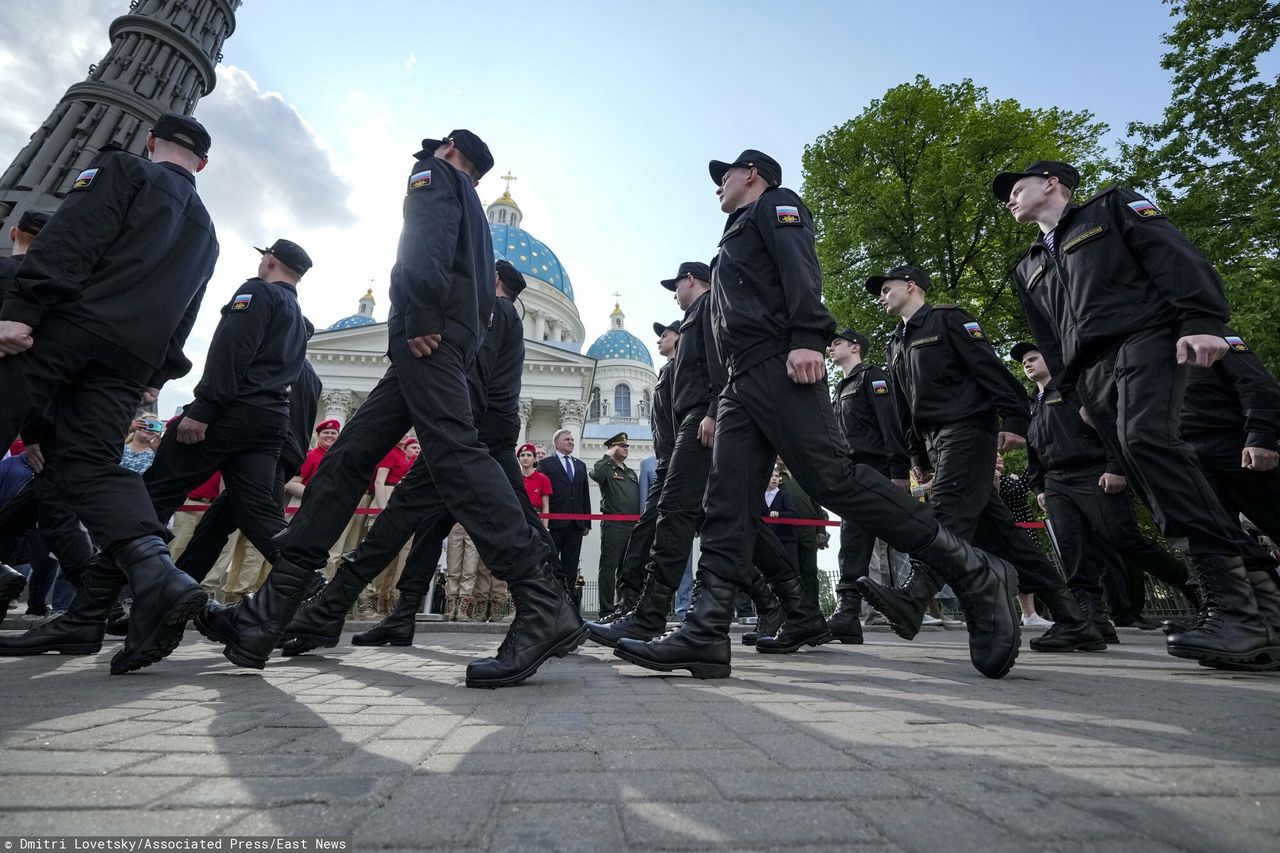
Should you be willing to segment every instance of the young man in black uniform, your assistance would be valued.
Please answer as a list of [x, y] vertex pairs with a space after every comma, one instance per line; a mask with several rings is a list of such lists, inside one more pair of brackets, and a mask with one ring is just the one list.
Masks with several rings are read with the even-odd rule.
[[141, 479], [120, 466], [120, 442], [144, 393], [152, 401], [164, 381], [184, 375], [192, 365], [181, 353], [219, 252], [213, 226], [197, 193], [193, 175], [205, 166], [210, 141], [206, 130], [192, 118], [172, 113], [160, 116], [145, 142], [150, 161], [118, 150], [103, 151], [77, 176], [66, 198], [31, 247], [0, 310], [0, 390], [8, 404], [0, 410], [0, 445], [7, 445], [23, 426], [49, 411], [53, 426], [52, 445], [44, 448], [56, 488], [104, 552], [99, 568], [90, 571], [71, 610], [79, 612], [108, 608], [125, 574], [135, 597], [128, 638], [110, 666], [113, 673], [132, 671], [161, 659], [176, 645], [186, 621], [206, 600], [197, 583], [174, 567], [165, 546], [166, 529], [157, 519]]
[[196, 622], [208, 638], [226, 643], [225, 655], [240, 666], [262, 667], [302, 601], [316, 587], [330, 548], [366, 490], [369, 472], [412, 425], [422, 444], [423, 461], [437, 482], [450, 484], [443, 498], [450, 512], [467, 530], [493, 574], [509, 583], [518, 614], [495, 657], [473, 662], [467, 668], [468, 686], [497, 687], [518, 683], [533, 674], [548, 657], [566, 654], [585, 639], [586, 630], [552, 573], [539, 524], [531, 525], [500, 465], [490, 455], [477, 434], [466, 376], [494, 308], [495, 269], [489, 227], [474, 186], [494, 163], [487, 146], [473, 133], [460, 129], [444, 139], [424, 140], [408, 179], [403, 207], [404, 225], [391, 278], [392, 313], [388, 323], [390, 367], [325, 457], [291, 525], [281, 535], [281, 550], [266, 584], [256, 595], [228, 608], [209, 608]]
[[[993, 350], [977, 321], [956, 305], [930, 305], [924, 300], [932, 282], [924, 271], [915, 266], [901, 266], [867, 280], [866, 287], [888, 313], [901, 318], [888, 344], [889, 365], [901, 423], [918, 481], [930, 484], [929, 503], [945, 526], [1013, 564], [1018, 572], [1020, 592], [1039, 594], [1054, 614], [1056, 624], [1029, 644], [1034, 651], [1105, 651], [1106, 643], [1070, 594], [1063, 578], [1016, 524], [994, 488], [992, 473], [997, 453], [1024, 445], [1028, 419], [1028, 395]], [[928, 603], [946, 581], [922, 566], [916, 566], [898, 588], [884, 588], [867, 577], [858, 581], [866, 596], [905, 640], [916, 636]]]
[[812, 498], [844, 517], [859, 518], [894, 547], [935, 564], [952, 582], [969, 612], [971, 659], [982, 674], [997, 678], [1008, 672], [1017, 656], [1019, 633], [1011, 595], [1017, 584], [1011, 567], [972, 548], [938, 524], [931, 512], [872, 469], [854, 464], [838, 427], [825, 383], [824, 351], [836, 328], [821, 300], [821, 283], [811, 215], [797, 194], [781, 187], [781, 167], [760, 151], [748, 150], [731, 163], [713, 161], [709, 168], [723, 209], [729, 216], [714, 265], [711, 298], [712, 329], [718, 358], [729, 374], [717, 403], [711, 475], [706, 493], [698, 592], [684, 624], [676, 631], [650, 643], [621, 639], [618, 650], [629, 660], [662, 672], [685, 668], [702, 677], [724, 677], [730, 673], [728, 631], [736, 590], [743, 584], [755, 533], [751, 519], [778, 454]]
[[[660, 282], [666, 289], [675, 291], [677, 302], [685, 311], [672, 376], [672, 410], [675, 439], [658, 504], [658, 517], [644, 588], [633, 612], [611, 623], [589, 623], [592, 640], [619, 649], [619, 656], [630, 659], [618, 644], [624, 638], [645, 642], [659, 635], [665, 627], [667, 615], [690, 556], [693, 538], [703, 520], [703, 499], [711, 469], [719, 390], [725, 384], [724, 371], [713, 343], [709, 267], [701, 262], [682, 263], [678, 277]], [[830, 639], [817, 604], [805, 597], [794, 542], [787, 546], [759, 519], [765, 510], [762, 487], [751, 501], [752, 547], [744, 552], [749, 564], [758, 567], [786, 610], [786, 620], [775, 635], [755, 636], [755, 649], [765, 653], [791, 653], [806, 645], [818, 645]], [[756, 600], [767, 600], [769, 594], [760, 589], [753, 570], [742, 584]]]
[[[868, 339], [854, 329], [845, 328], [831, 340], [829, 349], [832, 360], [845, 374], [835, 390], [833, 402], [840, 427], [849, 446], [852, 462], [869, 466], [903, 490], [909, 492], [909, 464], [891, 386], [885, 372], [879, 367], [864, 361], [869, 345]], [[841, 519], [839, 556], [840, 579], [836, 587], [837, 609], [827, 621], [833, 637], [843, 643], [860, 644], [863, 640], [860, 618], [862, 597], [856, 581], [867, 574], [876, 539], [875, 531], [846, 519]]]
[[1258, 610], [1280, 610], [1275, 584], [1268, 573], [1246, 568], [1247, 544], [1238, 525], [1221, 506], [1189, 448], [1178, 436], [1186, 366], [1208, 367], [1226, 355], [1229, 310], [1218, 275], [1203, 256], [1151, 201], [1128, 189], [1113, 186], [1080, 205], [1070, 203], [1080, 175], [1074, 166], [1041, 160], [1021, 172], [1004, 172], [994, 179], [993, 192], [1019, 223], [1038, 223], [1041, 232], [1014, 269], [1015, 284], [1033, 334], [1064, 397], [1086, 409], [1112, 453], [1123, 459], [1128, 473], [1148, 501], [1170, 545], [1190, 555], [1208, 614], [1194, 629], [1167, 637], [1169, 653], [1213, 665], [1280, 666], [1280, 641]]
[[[1036, 346], [1025, 342], [1013, 346], [1009, 358], [1022, 364], [1026, 377], [1037, 385], [1028, 435], [1028, 465], [1026, 476], [1041, 508], [1048, 513], [1071, 591], [1110, 644], [1118, 641], [1103, 602], [1104, 570], [1122, 575], [1132, 567], [1142, 584], [1147, 573], [1173, 586], [1186, 590], [1187, 572], [1183, 564], [1154, 542], [1141, 535], [1120, 460], [1108, 453], [1097, 433], [1062, 396]], [[1158, 624], [1141, 623], [1139, 627], [1157, 628]]]

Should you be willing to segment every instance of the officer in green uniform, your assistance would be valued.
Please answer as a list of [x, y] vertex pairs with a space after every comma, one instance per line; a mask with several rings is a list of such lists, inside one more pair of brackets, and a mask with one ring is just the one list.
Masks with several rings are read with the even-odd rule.
[[[590, 476], [599, 486], [601, 494], [601, 511], [607, 515], [638, 515], [640, 510], [639, 479], [636, 471], [626, 466], [625, 461], [629, 453], [629, 440], [626, 433], [622, 432], [605, 441], [606, 454], [593, 466]], [[606, 521], [601, 524], [602, 532], [598, 582], [600, 617], [614, 610], [614, 595], [616, 572], [626, 548], [627, 542], [635, 525], [634, 521]]]

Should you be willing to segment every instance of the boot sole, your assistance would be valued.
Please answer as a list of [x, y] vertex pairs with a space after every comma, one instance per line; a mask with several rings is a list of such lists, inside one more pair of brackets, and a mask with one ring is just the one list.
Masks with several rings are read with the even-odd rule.
[[759, 653], [764, 654], [788, 654], [796, 652], [805, 646], [820, 646], [832, 641], [832, 635], [827, 631], [801, 640], [795, 643], [787, 645], [779, 645], [772, 642], [766, 643], [758, 641], [754, 649]]
[[407, 639], [397, 638], [382, 640], [368, 640], [360, 638], [359, 634], [352, 638], [352, 646], [373, 647], [381, 647], [386, 646], [405, 647], [412, 646], [413, 642], [412, 638]]
[[290, 642], [299, 642], [308, 644], [311, 649], [318, 648], [331, 648], [336, 646], [340, 638], [319, 635], [297, 634], [290, 634], [286, 633], [276, 645], [276, 648], [283, 649]]
[[1033, 642], [1029, 643], [1030, 650], [1040, 653], [1069, 653], [1078, 651], [1089, 652], [1097, 652], [1106, 651], [1108, 643], [1104, 640], [1073, 644], [1067, 647], [1045, 648], [1039, 647]]
[[619, 647], [614, 650], [615, 656], [638, 666], [655, 671], [669, 673], [679, 670], [688, 670], [693, 677], [700, 679], [714, 679], [731, 677], [731, 664], [711, 664], [703, 662], [691, 662], [661, 663], [634, 655]]
[[550, 647], [540, 656], [536, 662], [522, 671], [513, 675], [495, 679], [479, 679], [468, 676], [465, 683], [468, 688], [495, 689], [517, 685], [532, 676], [546, 660], [552, 657], [563, 658], [581, 646], [588, 636], [588, 629], [584, 623], [582, 626], [557, 644]]
[[991, 672], [978, 671], [985, 677], [995, 680], [1001, 679], [1011, 671], [1015, 664], [1021, 649], [1021, 610], [1015, 599], [1018, 590], [1016, 569], [1006, 562], [1000, 561], [999, 570], [1001, 582], [1005, 589], [1003, 600], [1013, 627], [1013, 639], [1007, 656], [998, 669]]
[[904, 614], [895, 613], [887, 600], [873, 587], [859, 587], [862, 594], [881, 615], [885, 617], [891, 629], [896, 635], [905, 640], [911, 641], [918, 635], [921, 625], [913, 620], [909, 620]]
[[136, 648], [126, 652], [122, 650], [112, 659], [110, 671], [113, 675], [128, 673], [154, 664], [168, 656], [180, 643], [187, 623], [203, 611], [207, 602], [207, 593], [198, 588], [186, 594], [167, 614], [150, 636]]
[[1167, 645], [1167, 650], [1170, 655], [1179, 658], [1195, 660], [1203, 666], [1225, 670], [1248, 671], [1263, 671], [1280, 668], [1280, 647], [1266, 647], [1246, 656], [1238, 655], [1229, 655], [1192, 647]]
[[98, 653], [102, 647], [102, 643], [96, 644], [54, 644], [37, 648], [35, 647], [23, 649], [17, 648], [0, 648], [0, 657], [32, 656], [54, 652], [64, 655], [90, 655]]
[[843, 644], [856, 645], [860, 645], [864, 643], [864, 639], [863, 635], [842, 635], [831, 633], [831, 641]]
[[633, 639], [643, 642], [647, 642], [659, 636], [657, 633], [650, 635], [631, 633], [616, 637], [612, 636], [606, 636], [599, 634], [591, 629], [588, 624], [588, 639], [593, 642], [603, 646], [616, 649], [621, 639]]

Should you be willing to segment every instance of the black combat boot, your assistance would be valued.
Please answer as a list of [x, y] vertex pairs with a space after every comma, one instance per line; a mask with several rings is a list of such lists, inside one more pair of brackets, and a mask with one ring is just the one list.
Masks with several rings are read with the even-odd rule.
[[868, 577], [859, 578], [856, 582], [857, 588], [870, 604], [887, 619], [893, 631], [901, 638], [911, 640], [918, 634], [928, 604], [942, 587], [945, 582], [934, 569], [918, 560], [912, 558], [908, 573], [899, 586], [893, 587], [882, 586]]
[[[1167, 649], [1172, 656], [1194, 659], [1206, 666], [1225, 669], [1266, 670], [1280, 668], [1280, 644], [1269, 621], [1280, 618], [1280, 602], [1276, 601], [1275, 583], [1266, 572], [1249, 572], [1239, 556], [1200, 555], [1195, 558], [1195, 570], [1202, 599], [1204, 618], [1187, 632], [1172, 634], [1166, 638]], [[1255, 593], [1255, 574], [1260, 589]]]
[[466, 686], [491, 689], [515, 685], [532, 676], [544, 662], [552, 656], [565, 657], [585, 641], [588, 631], [578, 612], [548, 564], [542, 563], [526, 577], [508, 581], [509, 591], [515, 603], [515, 618], [495, 656], [471, 662], [466, 669]]
[[66, 655], [81, 655], [94, 654], [100, 651], [103, 643], [108, 612], [125, 583], [124, 575], [113, 567], [95, 565], [81, 575], [75, 597], [66, 613], [18, 635], [0, 638], [0, 656], [21, 656], [55, 652]]
[[200, 613], [207, 601], [207, 596], [199, 583], [175, 566], [163, 539], [158, 536], [147, 536], [132, 540], [117, 551], [113, 560], [127, 579], [133, 598], [128, 632], [122, 648], [111, 660], [110, 670], [112, 674], [122, 674], [146, 667], [168, 656], [180, 643], [188, 620]]
[[1109, 618], [1109, 614], [1100, 590], [1089, 590], [1082, 588], [1070, 589], [1086, 618], [1093, 624], [1108, 645], [1117, 645], [1120, 641], [1114, 625]]
[[7, 613], [10, 603], [17, 599], [25, 589], [27, 584], [26, 577], [5, 563], [0, 563], [0, 622], [4, 619]]
[[314, 594], [323, 582], [319, 573], [292, 563], [280, 556], [276, 556], [266, 582], [259, 591], [230, 606], [211, 604], [194, 619], [197, 628], [207, 639], [225, 644], [224, 656], [235, 665], [262, 670], [276, 644], [291, 623], [302, 601]]
[[722, 579], [704, 570], [699, 570], [686, 620], [677, 628], [660, 638], [648, 642], [626, 639], [620, 640], [614, 654], [627, 661], [649, 669], [664, 672], [686, 669], [696, 678], [726, 678], [731, 674], [729, 629], [738, 588], [736, 584]]
[[351, 570], [349, 557], [343, 557], [334, 578], [316, 595], [306, 600], [299, 608], [282, 637], [281, 647], [283, 656], [294, 656], [307, 653], [317, 648], [330, 648], [336, 646], [340, 638], [347, 614], [367, 584]]
[[803, 581], [797, 574], [784, 580], [774, 580], [770, 585], [782, 604], [786, 614], [782, 627], [772, 636], [762, 634], [757, 640], [756, 651], [766, 654], [786, 654], [794, 652], [806, 645], [818, 646], [831, 641], [831, 635], [815, 599], [806, 593]]
[[634, 608], [619, 619], [608, 622], [587, 622], [590, 639], [599, 644], [615, 648], [620, 640], [625, 638], [648, 641], [662, 634], [666, 626], [666, 619], [676, 592], [674, 588], [662, 584], [650, 573]]
[[862, 597], [852, 583], [848, 588], [843, 588], [843, 580], [837, 590], [837, 606], [835, 612], [826, 621], [833, 640], [846, 644], [863, 644], [863, 636], [860, 615]]
[[1089, 615], [1085, 612], [1072, 594], [1064, 587], [1051, 591], [1037, 593], [1046, 604], [1055, 623], [1042, 636], [1031, 639], [1028, 646], [1035, 652], [1105, 651], [1107, 643]]
[[746, 591], [753, 603], [757, 617], [755, 630], [742, 633], [741, 641], [743, 645], [755, 646], [761, 636], [774, 636], [781, 628], [786, 616], [786, 612], [782, 604], [772, 590], [761, 572], [753, 568], [750, 581]]
[[353, 635], [352, 644], [359, 646], [411, 646], [414, 638], [416, 618], [423, 597], [422, 593], [414, 591], [405, 591], [400, 593], [396, 605], [388, 615], [370, 630]]

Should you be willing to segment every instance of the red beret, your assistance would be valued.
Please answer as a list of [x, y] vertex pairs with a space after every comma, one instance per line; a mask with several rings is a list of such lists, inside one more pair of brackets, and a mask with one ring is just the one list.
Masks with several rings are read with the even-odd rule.
[[536, 457], [537, 449], [533, 443], [526, 443], [518, 448], [516, 452], [517, 456], [527, 451], [535, 455]]
[[335, 419], [328, 419], [318, 424], [315, 428], [316, 433], [329, 429], [341, 431], [341, 425], [339, 421]]

